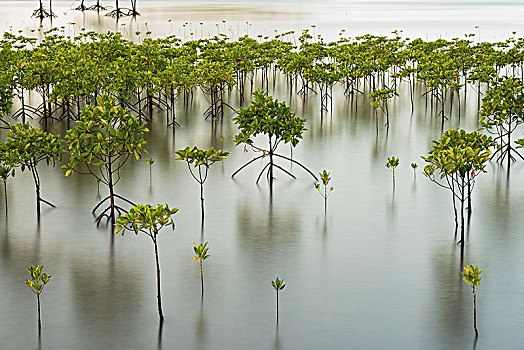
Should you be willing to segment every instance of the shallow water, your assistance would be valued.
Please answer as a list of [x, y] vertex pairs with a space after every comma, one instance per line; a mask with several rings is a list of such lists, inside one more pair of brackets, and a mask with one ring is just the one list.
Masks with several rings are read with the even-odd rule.
[[[24, 282], [28, 264], [45, 264], [45, 270], [54, 276], [42, 295], [43, 349], [175, 349], [461, 349], [474, 347], [471, 292], [458, 275], [463, 264], [478, 264], [485, 269], [478, 297], [479, 349], [519, 349], [524, 341], [522, 295], [524, 280], [512, 269], [524, 263], [524, 240], [522, 236], [523, 162], [513, 164], [509, 177], [505, 168], [493, 162], [478, 179], [473, 196], [473, 211], [463, 258], [455, 244], [451, 195], [417, 173], [415, 179], [409, 163], [423, 163], [419, 156], [426, 153], [431, 140], [440, 136], [440, 124], [425, 107], [425, 99], [416, 99], [415, 114], [411, 114], [407, 84], [402, 84], [400, 96], [391, 103], [391, 125], [387, 133], [382, 118], [375, 120], [366, 96], [358, 96], [358, 108], [349, 104], [340, 87], [335, 89], [333, 112], [320, 118], [319, 96], [311, 95], [305, 103], [298, 95], [290, 95], [282, 79], [272, 94], [290, 103], [298, 114], [306, 118], [308, 130], [292, 156], [315, 171], [330, 169], [335, 189], [329, 199], [327, 215], [310, 176], [295, 166], [292, 170], [299, 179], [293, 180], [278, 172], [272, 199], [265, 180], [257, 186], [254, 181], [264, 164], [258, 162], [231, 180], [231, 173], [254, 155], [232, 144], [236, 131], [230, 111], [215, 131], [203, 116], [207, 103], [199, 92], [186, 112], [180, 102], [177, 117], [182, 126], [173, 132], [165, 127], [165, 114], [156, 110], [147, 148], [155, 161], [150, 182], [148, 165], [142, 160], [126, 165], [116, 191], [138, 203], [168, 203], [181, 209], [175, 216], [176, 230], [164, 229], [159, 238], [165, 323], [159, 339], [153, 246], [149, 238], [128, 233], [111, 238], [108, 228], [95, 226], [90, 210], [106, 192], [90, 178], [78, 175], [65, 178], [61, 169], [40, 167], [43, 196], [59, 207], [43, 210], [41, 221], [37, 223], [33, 183], [30, 174], [20, 172], [9, 183], [9, 217], [0, 219], [0, 336], [1, 349], [29, 349], [37, 347], [36, 301]], [[213, 166], [205, 188], [206, 217], [204, 239], [209, 241], [211, 257], [204, 264], [206, 292], [201, 304], [198, 264], [191, 258], [193, 242], [201, 240], [199, 189], [184, 163], [174, 160], [173, 151], [191, 145], [222, 148], [231, 154], [227, 160]], [[476, 129], [476, 98], [472, 95], [462, 102], [463, 112], [459, 123], [456, 107], [446, 127], [458, 127]], [[163, 18], [178, 12], [165, 4], [164, 12], [145, 6], [137, 25], [166, 26], [148, 10]], [[275, 294], [269, 283], [277, 275], [288, 285], [280, 296], [280, 323], [275, 323]], [[401, 158], [393, 193], [391, 174], [383, 163], [391, 154]], [[21, 11], [16, 18], [0, 14], [1, 22], [33, 24]], [[266, 22], [255, 23], [257, 16], [231, 9], [232, 15], [253, 21], [253, 28], [263, 28]], [[481, 32], [484, 37], [510, 33], [514, 26], [499, 23], [499, 31]], [[311, 25], [313, 3], [307, 3], [302, 19]], [[63, 134], [65, 126], [55, 122], [50, 129]], [[398, 9], [413, 9], [412, 3], [392, 4]], [[88, 13], [85, 25], [94, 27], [95, 16]], [[113, 29], [104, 17], [98, 29]], [[340, 2], [329, 2], [325, 11], [342, 6]], [[475, 12], [491, 5], [468, 4]], [[270, 27], [281, 29], [278, 14]], [[230, 104], [238, 106], [237, 94], [232, 94]], [[210, 5], [205, 5], [207, 16], [214, 16]], [[447, 18], [441, 18], [440, 29], [445, 30]], [[285, 25], [300, 28], [300, 20]], [[279, 150], [288, 156], [289, 146]], [[6, 209], [0, 200], [0, 214]], [[356, 2], [359, 9], [368, 5]], [[33, 8], [23, 2], [23, 9]]]
[[[316, 35], [321, 34], [329, 40], [335, 40], [342, 29], [346, 35], [356, 36], [368, 33], [386, 36], [394, 30], [402, 30], [404, 36], [428, 39], [460, 37], [468, 33], [475, 33], [482, 40], [503, 40], [517, 31], [521, 36], [524, 30], [524, 2], [516, 0], [496, 1], [414, 1], [376, 0], [366, 1], [350, 0], [304, 1], [246, 0], [214, 1], [206, 0], [186, 1], [138, 0], [138, 9], [142, 15], [136, 19], [124, 18], [118, 22], [92, 11], [80, 12], [71, 9], [79, 5], [81, 1], [54, 1], [52, 6], [58, 17], [52, 22], [56, 26], [65, 26], [69, 33], [76, 34], [82, 27], [103, 32], [119, 30], [129, 37], [133, 37], [138, 30], [144, 33], [148, 30], [159, 36], [175, 34], [184, 39], [206, 37], [222, 33], [235, 37], [247, 34], [273, 36], [276, 30], [280, 32], [310, 30]], [[0, 30], [24, 29], [26, 33], [39, 28], [40, 22], [29, 17], [38, 4], [33, 1], [22, 1], [0, 0]], [[105, 6], [112, 6], [115, 2], [105, 0], [100, 3]], [[130, 2], [120, 0], [120, 6], [130, 6]], [[44, 28], [49, 28], [49, 21], [43, 21]], [[96, 1], [86, 1], [86, 6], [93, 5]]]

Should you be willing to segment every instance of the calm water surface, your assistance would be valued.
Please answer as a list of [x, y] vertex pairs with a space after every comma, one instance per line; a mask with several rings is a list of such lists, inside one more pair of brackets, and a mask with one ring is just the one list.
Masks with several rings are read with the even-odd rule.
[[[387, 133], [380, 117], [378, 128], [366, 96], [358, 96], [358, 108], [348, 103], [340, 88], [335, 89], [334, 111], [321, 119], [318, 96], [311, 95], [307, 102], [289, 92], [283, 80], [278, 81], [273, 95], [288, 102], [307, 120], [307, 130], [293, 156], [316, 172], [329, 168], [335, 188], [325, 216], [321, 197], [314, 190], [312, 178], [296, 166], [291, 169], [298, 179], [294, 181], [278, 171], [272, 198], [265, 180], [257, 186], [254, 180], [264, 164], [258, 162], [232, 180], [232, 172], [253, 156], [231, 142], [237, 131], [228, 113], [215, 131], [202, 116], [208, 104], [199, 92], [187, 110], [179, 103], [179, 127], [175, 132], [165, 127], [165, 115], [157, 110], [148, 139], [149, 154], [155, 159], [150, 183], [148, 163], [136, 160], [125, 167], [116, 191], [138, 203], [168, 203], [181, 209], [175, 216], [177, 230], [163, 229], [159, 238], [165, 323], [159, 339], [153, 246], [149, 238], [128, 233], [112, 238], [107, 227], [96, 228], [90, 210], [107, 192], [89, 177], [75, 175], [65, 179], [62, 169], [40, 167], [44, 197], [59, 207], [45, 210], [37, 223], [33, 182], [29, 174], [19, 172], [9, 183], [9, 217], [0, 219], [0, 349], [31, 349], [37, 347], [36, 300], [24, 283], [28, 264], [42, 264], [53, 277], [42, 295], [43, 334], [42, 348], [47, 349], [415, 349], [473, 349], [472, 293], [458, 275], [463, 264], [478, 264], [486, 269], [478, 297], [479, 349], [520, 349], [524, 341], [522, 292], [524, 283], [517, 270], [524, 263], [521, 208], [524, 204], [523, 162], [514, 163], [508, 176], [506, 169], [493, 162], [478, 180], [473, 197], [473, 212], [463, 258], [453, 240], [454, 226], [450, 194], [417, 173], [415, 180], [409, 163], [423, 161], [418, 157], [427, 152], [431, 140], [440, 136], [440, 124], [424, 106], [424, 98], [418, 98], [412, 115], [407, 84], [401, 86], [401, 96], [391, 103], [391, 125]], [[253, 23], [250, 33], [303, 28], [316, 22], [318, 32], [334, 36], [346, 21], [351, 28], [374, 16], [371, 4], [328, 1], [321, 6], [312, 2], [300, 7], [272, 2], [190, 3], [157, 3], [141, 1], [143, 16], [134, 23], [125, 18], [119, 25], [131, 36], [129, 28], [148, 27], [157, 33], [190, 33], [178, 23], [206, 21], [204, 31], [221, 26], [243, 34], [246, 20]], [[384, 19], [390, 9], [401, 14], [407, 29], [430, 38], [450, 30], [471, 32], [478, 23], [485, 40], [508, 36], [513, 29], [522, 30], [522, 20], [516, 17], [517, 2], [479, 4], [386, 2], [378, 13], [384, 26], [373, 31], [401, 28], [393, 21]], [[191, 258], [193, 242], [201, 239], [199, 216], [199, 189], [184, 163], [174, 160], [173, 151], [190, 145], [224, 148], [231, 155], [224, 163], [214, 165], [205, 186], [206, 214], [204, 240], [209, 240], [211, 257], [205, 262], [206, 295], [201, 304], [198, 264]], [[34, 28], [37, 24], [27, 16], [35, 4], [27, 2], [0, 2], [0, 28]], [[91, 13], [82, 15], [67, 10], [71, 3], [57, 2], [56, 7], [68, 15], [57, 18], [57, 24], [78, 21], [67, 30], [78, 31], [81, 26], [102, 30], [116, 29], [114, 22]], [[476, 128], [476, 100], [472, 94], [463, 102], [460, 123], [455, 109], [448, 127]], [[268, 282], [277, 275], [287, 282], [280, 299], [280, 324], [275, 326], [275, 294]], [[400, 158], [395, 192], [385, 161], [391, 154]], [[454, 7], [459, 13], [483, 14], [482, 19], [447, 17]], [[437, 8], [433, 23], [417, 27], [431, 12]], [[66, 126], [55, 122], [50, 130], [63, 134]], [[366, 23], [354, 32], [370, 29], [374, 23]], [[348, 7], [348, 19], [338, 12], [341, 7]], [[237, 94], [231, 95], [230, 104], [238, 106]], [[340, 15], [330, 24], [329, 15], [336, 12]], [[289, 155], [289, 146], [279, 150]], [[6, 209], [0, 200], [0, 214]], [[411, 10], [421, 17], [411, 18]]]

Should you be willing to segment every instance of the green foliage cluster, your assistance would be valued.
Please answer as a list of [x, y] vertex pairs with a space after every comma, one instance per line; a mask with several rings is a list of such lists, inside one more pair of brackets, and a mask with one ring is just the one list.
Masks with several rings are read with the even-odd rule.
[[286, 106], [285, 102], [281, 102], [275, 100], [264, 91], [258, 90], [253, 93], [253, 102], [246, 108], [241, 108], [233, 119], [239, 129], [239, 133], [235, 136], [234, 141], [236, 145], [243, 143], [249, 145], [253, 145], [253, 138], [260, 134], [268, 136], [270, 138], [274, 137], [271, 144], [276, 147], [280, 142], [289, 143], [294, 147], [297, 146], [304, 130], [305, 119], [296, 116], [291, 107]]
[[398, 96], [398, 93], [395, 88], [386, 88], [382, 89], [377, 89], [373, 91], [370, 95], [370, 105], [376, 109], [381, 111], [381, 107], [395, 96]]
[[[478, 175], [486, 171], [485, 168], [486, 164], [490, 158], [491, 153], [490, 148], [497, 146], [492, 138], [477, 131], [469, 132], [458, 129], [449, 129], [444, 133], [440, 139], [434, 140], [428, 156], [421, 156], [428, 164], [424, 167], [423, 174], [438, 185], [451, 191], [453, 196], [453, 202], [456, 226], [458, 227], [460, 217], [461, 237], [461, 242], [464, 243], [464, 212], [466, 203], [468, 204], [467, 211], [471, 214], [471, 195], [475, 184], [475, 180]], [[456, 201], [460, 202], [460, 207], [457, 211]]]
[[40, 295], [43, 290], [45, 286], [50, 280], [52, 276], [47, 274], [43, 272], [44, 265], [40, 266], [40, 265], [36, 266], [32, 265], [26, 269], [29, 272], [30, 278], [26, 280], [26, 284], [32, 291], [35, 295]]
[[23, 172], [28, 169], [31, 172], [35, 186], [37, 203], [37, 213], [40, 214], [40, 201], [54, 207], [53, 204], [41, 198], [40, 192], [41, 186], [41, 182], [38, 170], [38, 163], [45, 162], [47, 166], [53, 166], [62, 159], [63, 148], [60, 137], [34, 127], [28, 124], [18, 124], [14, 125], [10, 124], [6, 142], [0, 144], [0, 160], [1, 176], [4, 181], [4, 189], [6, 190], [5, 183], [9, 175], [15, 176], [15, 168], [19, 168]]
[[196, 169], [196, 167], [205, 166], [203, 167], [208, 168], [213, 164], [218, 161], [225, 159], [230, 153], [220, 150], [215, 150], [213, 147], [209, 149], [205, 150], [200, 149], [195, 146], [193, 147], [186, 147], [185, 149], [176, 151], [175, 154], [177, 155], [176, 160], [182, 160], [187, 161], [188, 165], [192, 164]]
[[[482, 127], [491, 133], [497, 135], [495, 139], [499, 144], [499, 150], [495, 153], [502, 152], [497, 159], [503, 159], [507, 157], [509, 166], [511, 160], [516, 159], [510, 154], [512, 152], [524, 159], [512, 146], [512, 140], [511, 136], [517, 127], [524, 122], [524, 85], [521, 79], [513, 77], [498, 77], [491, 81], [490, 89], [485, 94], [480, 112], [480, 119]], [[515, 142], [521, 147], [524, 143], [524, 139], [520, 139]]]
[[485, 172], [485, 166], [490, 157], [491, 153], [490, 148], [495, 146], [492, 138], [480, 133], [476, 131], [470, 132], [460, 129], [448, 129], [439, 140], [433, 141], [432, 149], [429, 152], [429, 156], [421, 156], [429, 164], [424, 167], [424, 175], [434, 180], [437, 169], [441, 180], [447, 176], [456, 176], [460, 179], [477, 176], [480, 172]]
[[59, 136], [57, 136], [34, 127], [28, 124], [18, 124], [14, 125], [10, 125], [6, 142], [0, 146], [3, 154], [3, 159], [5, 163], [10, 164], [16, 167], [20, 167], [21, 171], [29, 170], [32, 171], [36, 170], [36, 166], [42, 161], [49, 165], [53, 166], [62, 159], [63, 148]]
[[171, 216], [178, 212], [179, 208], [170, 209], [166, 203], [155, 206], [138, 204], [130, 208], [129, 212], [119, 217], [117, 220], [118, 227], [115, 231], [115, 234], [122, 231], [122, 236], [126, 230], [134, 231], [136, 235], [141, 232], [146, 234], [155, 240], [159, 230], [165, 226], [171, 226], [174, 231], [175, 227], [175, 223]]
[[[144, 147], [147, 142], [143, 137], [149, 130], [134, 117], [122, 107], [115, 105], [115, 101], [107, 96], [101, 96], [97, 98], [98, 106], [87, 106], [76, 126], [68, 131], [65, 138], [68, 144], [68, 149], [70, 156], [68, 163], [64, 167], [67, 176], [78, 170], [80, 165], [85, 165], [91, 173], [105, 184], [109, 184], [110, 173], [117, 171], [129, 156], [133, 156], [138, 160], [142, 155], [147, 153]], [[115, 162], [119, 162], [118, 167], [112, 170], [110, 166]], [[92, 170], [92, 166], [100, 169], [99, 175]]]
[[267, 87], [271, 71], [279, 71], [289, 78], [289, 83], [298, 82], [297, 91], [303, 94], [320, 88], [322, 105], [326, 108], [329, 91], [335, 84], [344, 84], [348, 95], [358, 91], [359, 79], [366, 78], [370, 85], [371, 101], [374, 106], [393, 97], [400, 79], [408, 79], [410, 83], [423, 82], [428, 94], [440, 101], [443, 107], [448, 93], [457, 93], [469, 83], [478, 87], [490, 85], [497, 76], [518, 74], [524, 66], [524, 38], [512, 38], [495, 43], [475, 42], [473, 35], [449, 40], [440, 39], [433, 41], [403, 38], [396, 31], [394, 37], [366, 35], [349, 38], [342, 36], [337, 41], [327, 42], [320, 36], [314, 38], [307, 29], [301, 34], [298, 45], [291, 42], [293, 32], [277, 34], [274, 38], [253, 38], [244, 36], [232, 41], [224, 34], [205, 39], [196, 39], [183, 42], [178, 37], [152, 38], [149, 31], [137, 42], [125, 39], [118, 33], [99, 33], [83, 31], [75, 36], [66, 36], [62, 27], [43, 32], [43, 39], [38, 42], [31, 37], [6, 32], [0, 42], [0, 114], [8, 113], [14, 95], [23, 100], [25, 92], [34, 91], [41, 95], [44, 103], [33, 111], [22, 103], [23, 116], [55, 117], [79, 119], [83, 103], [93, 104], [97, 96], [106, 93], [116, 97], [122, 105], [137, 112], [142, 119], [144, 110], [151, 111], [153, 106], [174, 112], [173, 104], [179, 95], [191, 93], [195, 88], [200, 88], [207, 95], [211, 105], [206, 114], [215, 118], [223, 115], [224, 106], [228, 106], [223, 97], [224, 93], [236, 86], [243, 100], [246, 81], [252, 80], [255, 73], [260, 71]]

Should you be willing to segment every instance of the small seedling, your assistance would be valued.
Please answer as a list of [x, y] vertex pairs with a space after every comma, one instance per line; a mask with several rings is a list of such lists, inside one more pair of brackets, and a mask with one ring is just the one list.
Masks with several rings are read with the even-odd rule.
[[32, 291], [36, 296], [37, 300], [38, 325], [39, 336], [41, 333], [41, 320], [40, 295], [44, 288], [47, 283], [48, 283], [52, 276], [42, 272], [45, 265], [39, 266], [32, 265], [26, 269], [30, 273], [30, 278], [25, 281], [26, 284]]
[[202, 298], [204, 294], [204, 287], [203, 268], [203, 261], [204, 261], [211, 256], [206, 253], [210, 249], [207, 247], [208, 243], [207, 241], [203, 244], [196, 245], [198, 243], [194, 242], [194, 247], [193, 249], [195, 253], [195, 255], [191, 256], [200, 264], [201, 286]]
[[276, 279], [276, 280], [270, 282], [273, 288], [275, 289], [276, 293], [276, 312], [277, 322], [278, 324], [279, 314], [279, 291], [284, 289], [286, 285], [282, 282], [284, 282], [284, 279], [280, 280], [277, 276]]
[[152, 173], [152, 166], [154, 163], [154, 159], [152, 158], [147, 158], [146, 161], [149, 165], [149, 171], [150, 169], [149, 173], [150, 181], [151, 183]]
[[395, 184], [395, 170], [396, 168], [399, 164], [399, 158], [397, 158], [394, 156], [390, 157], [388, 157], [388, 159], [386, 163], [385, 164], [386, 167], [392, 171], [393, 181], [393, 187]]
[[411, 163], [411, 168], [413, 169], [414, 175], [414, 179], [416, 179], [416, 169], [418, 168], [418, 164], [416, 163]]
[[323, 172], [319, 174], [323, 187], [324, 187], [322, 192], [320, 183], [315, 183], [315, 187], [323, 198], [324, 198], [325, 210], [326, 212], [327, 208], [327, 200], [330, 194], [334, 188], [333, 186], [329, 187], [328, 191], [328, 186], [331, 179], [330, 176], [330, 172], [323, 170]]
[[468, 266], [465, 266], [462, 272], [463, 279], [467, 285], [472, 288], [473, 296], [474, 323], [474, 328], [476, 336], [478, 336], [478, 332], [476, 322], [476, 299], [478, 288], [480, 284], [482, 277], [480, 276], [484, 269], [480, 270], [477, 264], [474, 268], [472, 264]]

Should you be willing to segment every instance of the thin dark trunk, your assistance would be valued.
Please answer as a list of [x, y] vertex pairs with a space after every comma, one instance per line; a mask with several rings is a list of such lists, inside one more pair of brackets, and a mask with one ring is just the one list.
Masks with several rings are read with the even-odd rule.
[[279, 305], [278, 290], [276, 292], [276, 302], [277, 300], [276, 307], [276, 312], [277, 322], [278, 324], [279, 316]]
[[395, 186], [395, 170], [393, 167], [392, 172], [393, 178], [392, 176], [393, 180], [393, 189]]
[[112, 175], [112, 169], [111, 156], [109, 156], [108, 159], [108, 175], [109, 181], [108, 185], [109, 189], [110, 204], [111, 210], [111, 225], [112, 233], [113, 233], [115, 225], [115, 206], [114, 191], [114, 187]]
[[471, 190], [472, 192], [471, 183], [470, 173], [468, 172], [467, 178], [468, 182], [467, 180], [468, 199], [468, 204], [467, 208], [468, 212], [468, 217], [470, 217], [472, 211], [471, 196]]
[[454, 213], [455, 223], [455, 240], [456, 238], [458, 226], [458, 218], [456, 202], [455, 190], [453, 182], [455, 180], [451, 179], [452, 200], [453, 204]]
[[273, 187], [273, 149], [271, 140], [271, 136], [270, 135], [269, 142], [269, 147], [270, 165], [269, 169], [270, 179], [270, 191], [272, 191]]
[[473, 295], [474, 309], [474, 327], [476, 336], [478, 336], [478, 331], [476, 321], [476, 294], [474, 291]]
[[327, 212], [327, 186], [324, 186], [325, 191], [323, 192], [325, 192], [324, 195], [324, 203], [325, 215]]
[[38, 176], [35, 174], [36, 170], [35, 168], [33, 171], [33, 176], [35, 181], [36, 193], [37, 201], [36, 199], [37, 211], [37, 216], [40, 217], [41, 208], [40, 203], [41, 199], [40, 194], [40, 184], [38, 180]]
[[204, 203], [203, 186], [203, 182], [201, 182], [200, 185], [200, 191], [201, 209], [201, 216], [202, 228], [204, 225]]
[[8, 203], [7, 186], [7, 182], [4, 178], [3, 183], [4, 181], [4, 196], [5, 202], [6, 214], [8, 211]]
[[147, 89], [147, 96], [148, 112], [150, 120], [152, 120], [153, 114], [153, 104], [152, 97], [151, 93], [149, 89]]
[[465, 188], [464, 179], [462, 179], [461, 190], [461, 209], [460, 207], [461, 215], [461, 242], [463, 246], [464, 244], [464, 231], [465, 233], [464, 226], [464, 204], [465, 200], [464, 196]]
[[202, 261], [200, 261], [200, 265], [201, 281], [201, 287], [202, 289], [201, 291], [202, 295], [202, 299], [204, 295], [204, 285], [203, 270]]
[[25, 104], [24, 89], [22, 89], [21, 92], [21, 96], [22, 112], [22, 123], [25, 124], [25, 116], [26, 118], [25, 111]]
[[410, 89], [410, 95], [411, 109], [412, 113], [414, 112], [414, 108], [413, 93], [414, 88], [412, 82], [411, 76], [409, 77]]
[[511, 157], [510, 153], [511, 149], [511, 115], [509, 120], [508, 127], [508, 137], [507, 141], [508, 147], [507, 146], [508, 152], [507, 156], [508, 158], [508, 162], [507, 166], [509, 170], [510, 167]]
[[155, 238], [153, 239], [155, 250], [155, 255], [157, 278], [157, 299], [159, 316], [161, 321], [165, 320], [164, 319], [161, 302], [161, 294], [160, 275], [160, 271], [158, 254], [158, 250], [156, 238], [156, 234], [155, 233]]
[[37, 294], [37, 300], [38, 318], [38, 328], [39, 338], [41, 334], [41, 314], [40, 301], [39, 294]]

